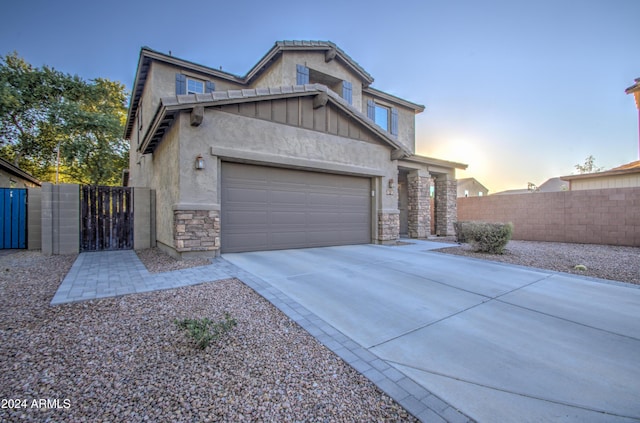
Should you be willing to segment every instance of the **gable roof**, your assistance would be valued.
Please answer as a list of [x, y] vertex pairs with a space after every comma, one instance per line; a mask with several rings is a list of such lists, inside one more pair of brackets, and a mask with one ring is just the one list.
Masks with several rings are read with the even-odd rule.
[[0, 157], [0, 169], [1, 169], [17, 177], [27, 180], [32, 183], [38, 186], [41, 186], [42, 182], [27, 172], [18, 167], [14, 165], [10, 162]]
[[568, 190], [567, 184], [559, 177], [554, 177], [548, 179], [539, 186], [538, 187], [538, 192], [556, 192], [561, 191]]
[[414, 109], [418, 113], [424, 111], [424, 106], [399, 98], [369, 87], [374, 80], [372, 76], [367, 72], [354, 60], [334, 43], [329, 41], [277, 41], [273, 47], [253, 66], [245, 76], [241, 76], [202, 65], [157, 51], [145, 46], [141, 48], [138, 64], [130, 99], [124, 138], [129, 139], [133, 130], [134, 120], [152, 61], [162, 62], [193, 71], [203, 75], [227, 80], [242, 85], [248, 85], [261, 74], [286, 51], [324, 51], [327, 57], [338, 60], [358, 76], [362, 82], [364, 91], [376, 96], [390, 100], [406, 107]]
[[582, 179], [586, 179], [604, 177], [637, 173], [640, 173], [640, 160], [631, 162], [606, 171], [590, 173], [564, 176], [560, 177], [561, 180], [568, 181]]
[[388, 145], [394, 150], [396, 158], [411, 156], [411, 152], [394, 138], [362, 113], [324, 85], [318, 84], [303, 85], [220, 91], [204, 94], [196, 94], [180, 95], [162, 98], [159, 106], [138, 150], [145, 154], [153, 152], [156, 146], [162, 139], [166, 131], [170, 128], [178, 113], [184, 110], [190, 110], [197, 106], [207, 107], [259, 101], [325, 94], [330, 102], [337, 106], [340, 110], [351, 117], [371, 131], [384, 143]]
[[368, 86], [374, 81], [373, 77], [348, 55], [331, 41], [306, 41], [288, 40], [286, 41], [278, 41], [248, 73], [244, 78], [246, 84], [259, 75], [285, 51], [324, 51], [340, 61], [357, 75], [358, 75], [364, 86]]
[[488, 192], [490, 190], [489, 189], [473, 177], [469, 177], [471, 178], [465, 178], [457, 179], [458, 187], [463, 186], [468, 182], [478, 185], [483, 189]]

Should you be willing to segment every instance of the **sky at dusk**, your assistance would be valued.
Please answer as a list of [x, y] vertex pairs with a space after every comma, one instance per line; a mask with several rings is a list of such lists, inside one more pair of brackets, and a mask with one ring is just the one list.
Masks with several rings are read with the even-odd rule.
[[638, 114], [632, 97], [623, 92], [640, 74], [640, 0], [530, 0], [314, 1], [215, 1], [193, 0], [186, 2], [115, 0], [109, 2], [24, 0], [4, 3], [0, 37], [0, 55], [15, 51], [34, 66], [46, 65], [88, 79], [102, 77], [122, 82], [130, 90], [134, 79], [140, 48], [145, 45], [181, 58], [244, 76], [278, 40], [328, 40], [337, 44], [375, 78], [374, 87], [427, 107], [416, 119], [416, 148], [418, 154], [469, 164], [468, 171], [458, 171], [457, 177], [474, 177], [494, 192], [527, 187], [528, 182], [539, 184], [552, 177], [575, 173], [574, 166], [593, 154], [599, 167], [612, 168], [638, 159]]

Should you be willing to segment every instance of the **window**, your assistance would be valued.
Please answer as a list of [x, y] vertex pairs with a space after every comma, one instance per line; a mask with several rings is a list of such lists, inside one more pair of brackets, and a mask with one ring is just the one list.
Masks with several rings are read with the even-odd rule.
[[202, 81], [197, 80], [189, 78], [187, 78], [187, 94], [199, 94], [204, 93], [204, 82]]
[[296, 64], [296, 84], [298, 85], [302, 85], [309, 84], [309, 68], [303, 65], [298, 64], [297, 66]]
[[479, 191], [478, 194], [479, 197], [482, 197], [483, 196], [483, 192], [481, 191]]
[[352, 86], [351, 82], [347, 81], [343, 81], [342, 84], [342, 97], [350, 104], [352, 104]]
[[393, 135], [398, 135], [398, 110], [388, 106], [377, 103], [373, 100], [367, 100], [367, 116], [383, 129], [389, 132]]
[[468, 197], [469, 196], [469, 192], [468, 190], [464, 190], [464, 197]]
[[375, 104], [375, 115], [374, 120], [376, 124], [386, 131], [388, 131], [389, 125], [389, 108]]
[[215, 91], [215, 84], [211, 81], [203, 81], [198, 79], [190, 78], [183, 74], [177, 73], [176, 76], [176, 95], [193, 94], [210, 93]]

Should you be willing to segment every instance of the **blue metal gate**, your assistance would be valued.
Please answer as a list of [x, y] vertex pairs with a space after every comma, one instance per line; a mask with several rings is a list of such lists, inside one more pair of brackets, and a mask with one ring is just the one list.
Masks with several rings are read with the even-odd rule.
[[26, 211], [27, 199], [27, 189], [0, 188], [0, 225], [2, 228], [2, 235], [0, 238], [0, 249], [22, 249], [26, 248], [26, 231], [27, 215]]

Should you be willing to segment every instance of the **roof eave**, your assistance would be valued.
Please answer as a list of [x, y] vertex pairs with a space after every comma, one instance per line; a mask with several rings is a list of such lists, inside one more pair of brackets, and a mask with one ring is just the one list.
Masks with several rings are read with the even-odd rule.
[[399, 97], [395, 96], [372, 87], [363, 88], [363, 92], [373, 95], [391, 102], [393, 102], [414, 110], [416, 114], [423, 112], [425, 110], [425, 106], [420, 104], [414, 103]]
[[[201, 106], [205, 108], [224, 105], [248, 102], [259, 101], [315, 95], [322, 93], [326, 93], [330, 102], [358, 121], [385, 141], [394, 151], [395, 158], [402, 158], [411, 156], [411, 152], [376, 124], [325, 86], [320, 84], [312, 84], [303, 86], [293, 86], [285, 92], [260, 95], [240, 96], [231, 96], [221, 99], [214, 99], [214, 94], [206, 95], [185, 95], [162, 98], [157, 110], [138, 150], [145, 154], [153, 152], [156, 146], [179, 112], [191, 109], [196, 106]], [[245, 90], [233, 90], [226, 93], [244, 92]], [[245, 91], [252, 93], [257, 92], [257, 88]]]
[[27, 180], [41, 187], [42, 182], [30, 174], [18, 167], [14, 165], [10, 162], [0, 157], [0, 167], [4, 168], [7, 172], [12, 174], [17, 177]]
[[215, 69], [171, 56], [146, 47], [142, 47], [140, 53], [136, 74], [130, 100], [130, 105], [125, 128], [124, 138], [129, 140], [133, 127], [133, 123], [141, 95], [144, 88], [149, 67], [153, 61], [158, 61], [170, 64], [181, 68], [227, 80], [240, 84], [244, 84], [245, 79], [239, 76], [230, 73]]
[[636, 83], [633, 85], [625, 89], [625, 93], [628, 94], [634, 93], [636, 92], [640, 92], [640, 78], [636, 78], [635, 81]]
[[601, 177], [613, 176], [617, 176], [631, 174], [640, 173], [640, 169], [636, 168], [632, 169], [612, 170], [602, 172], [590, 173], [585, 174], [573, 175], [561, 176], [560, 179], [564, 181], [578, 180], [583, 179], [589, 179]]
[[418, 163], [435, 165], [445, 167], [454, 168], [462, 170], [466, 170], [468, 168], [468, 164], [433, 158], [427, 156], [415, 155], [415, 154], [403, 159], [408, 161]]

